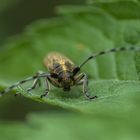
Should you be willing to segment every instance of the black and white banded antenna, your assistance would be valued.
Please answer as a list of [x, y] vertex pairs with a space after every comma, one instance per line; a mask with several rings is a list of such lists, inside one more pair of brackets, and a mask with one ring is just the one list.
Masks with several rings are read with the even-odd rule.
[[83, 67], [89, 60], [94, 59], [99, 56], [107, 54], [113, 52], [114, 53], [115, 52], [128, 51], [136, 51], [136, 52], [140, 51], [140, 47], [137, 47], [131, 46], [129, 47], [123, 47], [117, 48], [113, 48], [109, 50], [103, 51], [101, 51], [92, 55], [86, 59], [79, 65], [79, 69], [81, 69], [81, 67]]

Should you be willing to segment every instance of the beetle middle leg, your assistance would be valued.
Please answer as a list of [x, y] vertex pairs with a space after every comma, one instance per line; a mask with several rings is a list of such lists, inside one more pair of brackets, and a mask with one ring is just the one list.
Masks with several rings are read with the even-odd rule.
[[57, 79], [56, 79], [49, 75], [49, 76], [46, 77], [46, 89], [44, 94], [40, 96], [42, 98], [48, 95], [50, 88], [49, 82], [55, 86], [60, 87], [61, 87], [61, 86]]
[[82, 83], [83, 87], [83, 92], [85, 96], [89, 99], [94, 99], [98, 97], [96, 96], [90, 96], [88, 92], [88, 82], [87, 75], [84, 73], [82, 73], [78, 75], [75, 79], [76, 85], [81, 85]]

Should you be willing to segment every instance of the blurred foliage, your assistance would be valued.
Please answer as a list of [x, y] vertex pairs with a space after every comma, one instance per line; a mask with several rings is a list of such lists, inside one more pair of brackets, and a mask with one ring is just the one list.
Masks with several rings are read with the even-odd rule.
[[[135, 140], [140, 138], [139, 130], [140, 126], [139, 121], [140, 113], [139, 109], [140, 105], [139, 101], [140, 99], [140, 84], [139, 80], [140, 74], [140, 54], [132, 52], [120, 52], [118, 53], [106, 55], [89, 62], [82, 70], [88, 74], [89, 82], [90, 94], [99, 96], [99, 99], [92, 101], [86, 100], [82, 93], [81, 87], [75, 87], [68, 93], [54, 87], [51, 88], [48, 98], [39, 99], [41, 93], [42, 94], [44, 90], [44, 85], [30, 94], [26, 92], [26, 86], [30, 86], [31, 82], [17, 88], [10, 93], [14, 93], [18, 90], [24, 96], [37, 102], [32, 105], [28, 112], [40, 104], [40, 110], [45, 110], [44, 114], [41, 112], [25, 116], [28, 122], [5, 122], [1, 121], [0, 130], [2, 132], [1, 137], [3, 139], [37, 139], [42, 138], [55, 139], [59, 137], [63, 139], [100, 139], [116, 139], [122, 140], [126, 139]], [[4, 89], [11, 84], [27, 76], [33, 75], [38, 70], [45, 70], [42, 64], [42, 60], [46, 53], [53, 51], [61, 52], [70, 58], [78, 65], [88, 56], [92, 53], [116, 47], [135, 45], [139, 47], [140, 41], [140, 17], [139, 13], [140, 5], [138, 2], [126, 1], [120, 2], [97, 2], [92, 5], [80, 6], [61, 6], [56, 9], [61, 16], [46, 20], [39, 20], [29, 25], [21, 35], [17, 37], [14, 37], [6, 42], [0, 54], [0, 89]], [[0, 100], [5, 105], [8, 103], [4, 99], [10, 95], [4, 95]], [[13, 113], [17, 113], [16, 110], [12, 109]], [[45, 109], [46, 105], [46, 104], [51, 106]], [[7, 131], [9, 132], [9, 136], [7, 136]]]
[[[87, 0], [88, 5], [89, 4], [92, 4], [98, 2], [98, 3], [101, 2], [105, 3], [116, 2], [138, 2], [140, 0]], [[120, 4], [120, 6], [121, 6], [121, 5]]]
[[42, 0], [38, 1], [30, 0], [1, 0], [0, 3], [1, 13], [0, 14], [0, 42], [2, 42], [3, 43], [6, 38], [14, 34], [16, 34], [22, 31], [23, 31], [24, 27], [32, 22], [33, 22], [40, 19], [47, 18], [54, 16], [58, 16], [57, 15], [55, 11], [55, 8], [57, 5], [64, 4], [62, 5], [67, 4], [80, 5], [85, 3], [85, 0], [68, 1], [64, 0]]
[[19, 1], [17, 0], [0, 0], [0, 13], [2, 13], [8, 9], [10, 7], [14, 5]]
[[[111, 139], [118, 140], [122, 140], [126, 139], [133, 140], [133, 139], [138, 140], [139, 138], [139, 123], [135, 118], [132, 125], [131, 120], [132, 119], [126, 120], [128, 119], [121, 118], [121, 116], [117, 116], [112, 118], [111, 116], [106, 116], [103, 114], [92, 116], [79, 115], [63, 114], [46, 114], [41, 113], [43, 114], [37, 114], [29, 116], [28, 119], [29, 121], [26, 123], [21, 123], [17, 122], [13, 123], [2, 123], [0, 126], [0, 131], [3, 132], [0, 137], [6, 140], [12, 139], [10, 140], [25, 140], [23, 139], [32, 140], [45, 139], [49, 139], [53, 140], [59, 138], [66, 140], [83, 140], [87, 139], [91, 140], [93, 139], [106, 140]], [[9, 135], [7, 136], [7, 130]], [[5, 138], [6, 135], [7, 137]]]
[[[0, 43], [5, 37], [6, 39], [7, 33], [7, 28], [4, 23], [4, 19], [2, 18], [4, 13], [9, 9], [11, 8], [9, 7], [13, 7], [21, 0], [0, 0]], [[1, 45], [0, 47], [1, 49]]]

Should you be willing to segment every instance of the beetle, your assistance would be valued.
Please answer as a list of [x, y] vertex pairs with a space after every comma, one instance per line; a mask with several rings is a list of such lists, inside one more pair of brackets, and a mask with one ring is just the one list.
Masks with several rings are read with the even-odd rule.
[[132, 46], [128, 47], [113, 48], [109, 50], [99, 52], [90, 56], [86, 59], [78, 66], [73, 63], [70, 59], [63, 55], [59, 53], [55, 52], [50, 53], [46, 56], [45, 57], [43, 61], [44, 65], [48, 70], [48, 72], [37, 72], [37, 74], [35, 76], [29, 77], [12, 85], [4, 90], [5, 91], [1, 91], [0, 94], [2, 95], [10, 91], [14, 88], [29, 81], [33, 80], [33, 84], [32, 87], [27, 89], [27, 92], [30, 92], [38, 86], [36, 85], [40, 85], [40, 80], [41, 78], [45, 78], [46, 84], [46, 88], [45, 93], [41, 95], [41, 98], [48, 95], [50, 89], [49, 82], [56, 87], [62, 88], [64, 91], [68, 91], [70, 90], [72, 86], [83, 85], [83, 92], [87, 99], [95, 99], [97, 98], [96, 94], [95, 96], [91, 96], [88, 92], [88, 79], [86, 73], [80, 73], [81, 68], [86, 64], [89, 60], [94, 59], [99, 56], [107, 54], [112, 52], [127, 51], [140, 51], [140, 48]]

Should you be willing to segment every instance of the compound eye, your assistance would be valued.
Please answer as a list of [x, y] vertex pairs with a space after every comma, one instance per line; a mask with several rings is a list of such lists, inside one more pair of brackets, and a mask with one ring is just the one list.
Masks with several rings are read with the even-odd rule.
[[58, 75], [55, 73], [51, 73], [51, 77], [54, 78], [58, 78]]
[[75, 67], [73, 71], [73, 75], [76, 75], [80, 70], [81, 69], [77, 66], [78, 67]]

